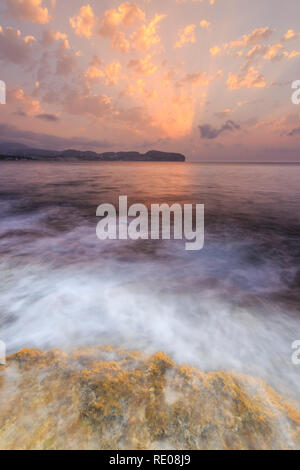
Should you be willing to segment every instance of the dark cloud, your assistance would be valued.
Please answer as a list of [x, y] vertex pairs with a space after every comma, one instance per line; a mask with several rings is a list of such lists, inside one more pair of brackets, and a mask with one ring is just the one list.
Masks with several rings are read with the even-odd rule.
[[28, 116], [26, 112], [20, 110], [18, 111], [17, 111], [14, 113], [13, 114], [20, 117], [26, 117]]
[[300, 133], [300, 127], [296, 127], [298, 128], [295, 128], [287, 134], [287, 135], [291, 137], [292, 136], [299, 135]]
[[274, 86], [283, 87], [289, 86], [290, 88], [291, 83], [290, 79], [289, 81], [275, 81], [271, 82], [270, 87], [276, 87]]
[[36, 132], [22, 130], [10, 125], [0, 123], [0, 142], [6, 142], [8, 141], [26, 145], [30, 147], [35, 147], [56, 150], [60, 150], [71, 147], [80, 149], [81, 150], [93, 149], [98, 150], [110, 148], [114, 145], [107, 141], [90, 139], [78, 137], [65, 138], [53, 135], [36, 133]]
[[56, 73], [59, 75], [64, 75], [62, 76], [70, 75], [73, 71], [76, 65], [76, 57], [70, 51], [66, 49], [64, 43], [60, 43], [56, 53], [57, 63]]
[[51, 122], [55, 122], [59, 121], [59, 118], [54, 114], [50, 114], [44, 113], [46, 114], [40, 114], [35, 117], [42, 120], [50, 121]]
[[221, 111], [214, 113], [214, 116], [219, 119], [223, 119], [227, 117], [228, 117], [228, 115], [232, 113], [232, 110], [228, 109], [228, 110]]
[[199, 126], [198, 127], [200, 131], [201, 138], [206, 139], [215, 139], [219, 137], [222, 133], [227, 132], [232, 132], [240, 129], [240, 125], [236, 124], [232, 120], [228, 120], [223, 126], [219, 128], [215, 128], [208, 124], [206, 124]]
[[18, 30], [11, 27], [6, 27], [4, 30], [0, 25], [0, 60], [11, 63], [18, 64], [28, 64], [32, 57], [32, 52], [34, 41], [34, 39], [30, 37], [26, 39], [23, 38]]

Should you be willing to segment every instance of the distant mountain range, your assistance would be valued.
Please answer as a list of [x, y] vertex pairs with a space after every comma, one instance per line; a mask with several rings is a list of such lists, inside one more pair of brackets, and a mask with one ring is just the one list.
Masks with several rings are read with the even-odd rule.
[[185, 162], [186, 159], [184, 155], [177, 153], [171, 153], [152, 150], [144, 154], [137, 152], [114, 152], [98, 153], [90, 151], [82, 151], [70, 149], [69, 150], [59, 151], [31, 148], [19, 143], [3, 142], [5, 143], [0, 143], [0, 161], [13, 160], [42, 161], [88, 161], [100, 162], [103, 161], [146, 162]]

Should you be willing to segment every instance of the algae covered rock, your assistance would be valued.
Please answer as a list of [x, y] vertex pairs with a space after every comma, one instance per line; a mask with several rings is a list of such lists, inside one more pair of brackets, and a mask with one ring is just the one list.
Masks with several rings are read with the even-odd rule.
[[296, 407], [288, 403], [261, 380], [239, 374], [220, 372], [203, 373], [196, 369], [175, 364], [165, 353], [158, 353], [150, 358], [138, 352], [105, 347], [74, 350], [71, 354], [56, 350], [48, 352], [33, 350], [24, 350], [10, 357], [6, 366], [0, 369], [0, 449], [7, 449], [182, 449], [287, 449], [300, 448], [300, 414]]

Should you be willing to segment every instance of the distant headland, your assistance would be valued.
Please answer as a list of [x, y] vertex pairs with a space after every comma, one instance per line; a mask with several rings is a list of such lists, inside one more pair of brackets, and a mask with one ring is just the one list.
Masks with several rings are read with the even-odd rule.
[[131, 151], [98, 153], [91, 151], [70, 150], [58, 151], [31, 148], [18, 144], [0, 144], [0, 161], [17, 161], [21, 160], [28, 161], [55, 161], [59, 162], [72, 161], [79, 162], [83, 161], [102, 162], [185, 162], [186, 160], [185, 156], [179, 153], [172, 153], [153, 150], [143, 154], [138, 152]]

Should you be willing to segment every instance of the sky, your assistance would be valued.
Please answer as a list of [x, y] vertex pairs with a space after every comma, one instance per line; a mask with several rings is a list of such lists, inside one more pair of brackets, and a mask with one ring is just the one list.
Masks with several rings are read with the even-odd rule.
[[155, 0], [118, 1], [113, 0], [0, 0], [0, 79], [6, 83], [7, 105], [0, 105], [0, 141], [19, 142], [33, 147], [53, 149], [73, 148], [100, 152], [130, 150], [145, 152], [152, 149], [184, 153], [190, 161], [275, 161], [283, 162], [300, 161], [300, 106], [292, 103], [292, 82], [300, 79], [300, 0]]

